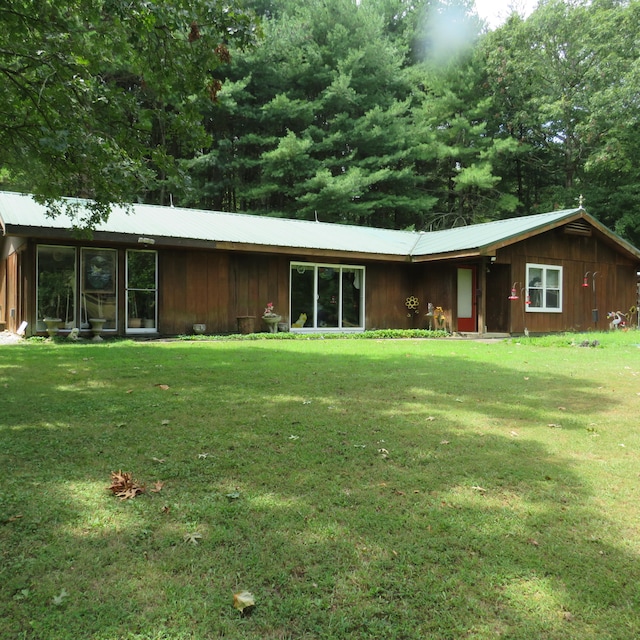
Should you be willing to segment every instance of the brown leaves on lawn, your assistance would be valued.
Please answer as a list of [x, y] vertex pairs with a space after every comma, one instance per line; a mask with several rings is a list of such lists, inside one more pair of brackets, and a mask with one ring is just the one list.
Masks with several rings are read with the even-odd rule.
[[159, 493], [162, 489], [164, 485], [164, 482], [160, 481], [156, 481], [153, 488], [149, 490], [154, 493]]
[[111, 473], [111, 485], [107, 489], [122, 500], [133, 498], [145, 492], [145, 485], [139, 485], [133, 478], [132, 473], [124, 472], [120, 471]]

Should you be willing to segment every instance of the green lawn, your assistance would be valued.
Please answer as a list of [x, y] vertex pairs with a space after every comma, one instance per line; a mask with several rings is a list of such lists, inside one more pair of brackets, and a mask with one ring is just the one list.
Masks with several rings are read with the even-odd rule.
[[[322, 638], [627, 640], [640, 637], [640, 332], [597, 335], [599, 347], [579, 347], [582, 336], [487, 343], [449, 339], [367, 340], [267, 340], [198, 342], [73, 344], [38, 342], [0, 348], [0, 639], [301, 639]], [[147, 493], [123, 502], [108, 491], [111, 471], [130, 471]], [[233, 607], [233, 594], [244, 589], [253, 593], [257, 606], [242, 613]]]

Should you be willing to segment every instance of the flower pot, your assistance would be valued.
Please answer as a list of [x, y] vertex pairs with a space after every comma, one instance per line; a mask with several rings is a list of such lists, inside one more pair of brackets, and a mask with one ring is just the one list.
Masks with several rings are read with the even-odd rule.
[[272, 316], [262, 316], [262, 320], [264, 321], [268, 328], [269, 332], [273, 333], [277, 333], [278, 329], [278, 323], [282, 320], [282, 316], [278, 315], [274, 315]]
[[140, 328], [142, 325], [142, 319], [140, 318], [130, 318], [129, 321], [129, 328]]
[[198, 324], [193, 324], [193, 330], [195, 334], [200, 335], [204, 334], [206, 330], [206, 324], [196, 323]]
[[52, 337], [58, 334], [60, 324], [62, 323], [62, 318], [48, 318], [48, 317], [43, 320], [46, 325], [47, 329], [46, 330], [50, 337]]
[[243, 334], [250, 334], [254, 333], [255, 329], [254, 327], [255, 323], [255, 316], [237, 316], [238, 333]]
[[101, 335], [104, 325], [108, 320], [104, 318], [88, 318], [91, 325], [91, 330], [93, 334], [93, 342], [99, 342], [103, 340]]

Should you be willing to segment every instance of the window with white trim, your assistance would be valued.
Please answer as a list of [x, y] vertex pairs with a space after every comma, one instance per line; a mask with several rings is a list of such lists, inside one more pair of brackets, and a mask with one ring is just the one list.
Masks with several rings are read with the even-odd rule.
[[292, 330], [319, 330], [362, 331], [364, 327], [364, 311], [365, 271], [364, 267], [345, 265], [292, 262], [290, 284], [290, 317]]
[[150, 250], [126, 250], [126, 276], [127, 332], [134, 332], [156, 330], [157, 326], [157, 252]]
[[528, 303], [526, 307], [527, 312], [549, 312], [558, 313], [562, 312], [562, 267], [558, 266], [535, 264], [526, 264], [527, 297]]

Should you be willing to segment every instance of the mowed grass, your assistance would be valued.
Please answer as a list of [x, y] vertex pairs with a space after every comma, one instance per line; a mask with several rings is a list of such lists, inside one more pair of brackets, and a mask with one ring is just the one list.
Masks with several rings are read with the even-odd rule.
[[[599, 347], [569, 346], [575, 338], [512, 340], [490, 344], [459, 340], [293, 340], [281, 341], [66, 344], [51, 342], [0, 347], [0, 638], [63, 639], [331, 639], [336, 638], [625, 640], [640, 637], [640, 333], [598, 334]], [[123, 502], [107, 491], [112, 471], [130, 471], [148, 492]], [[232, 606], [233, 592], [252, 591], [257, 605], [243, 615]]]

